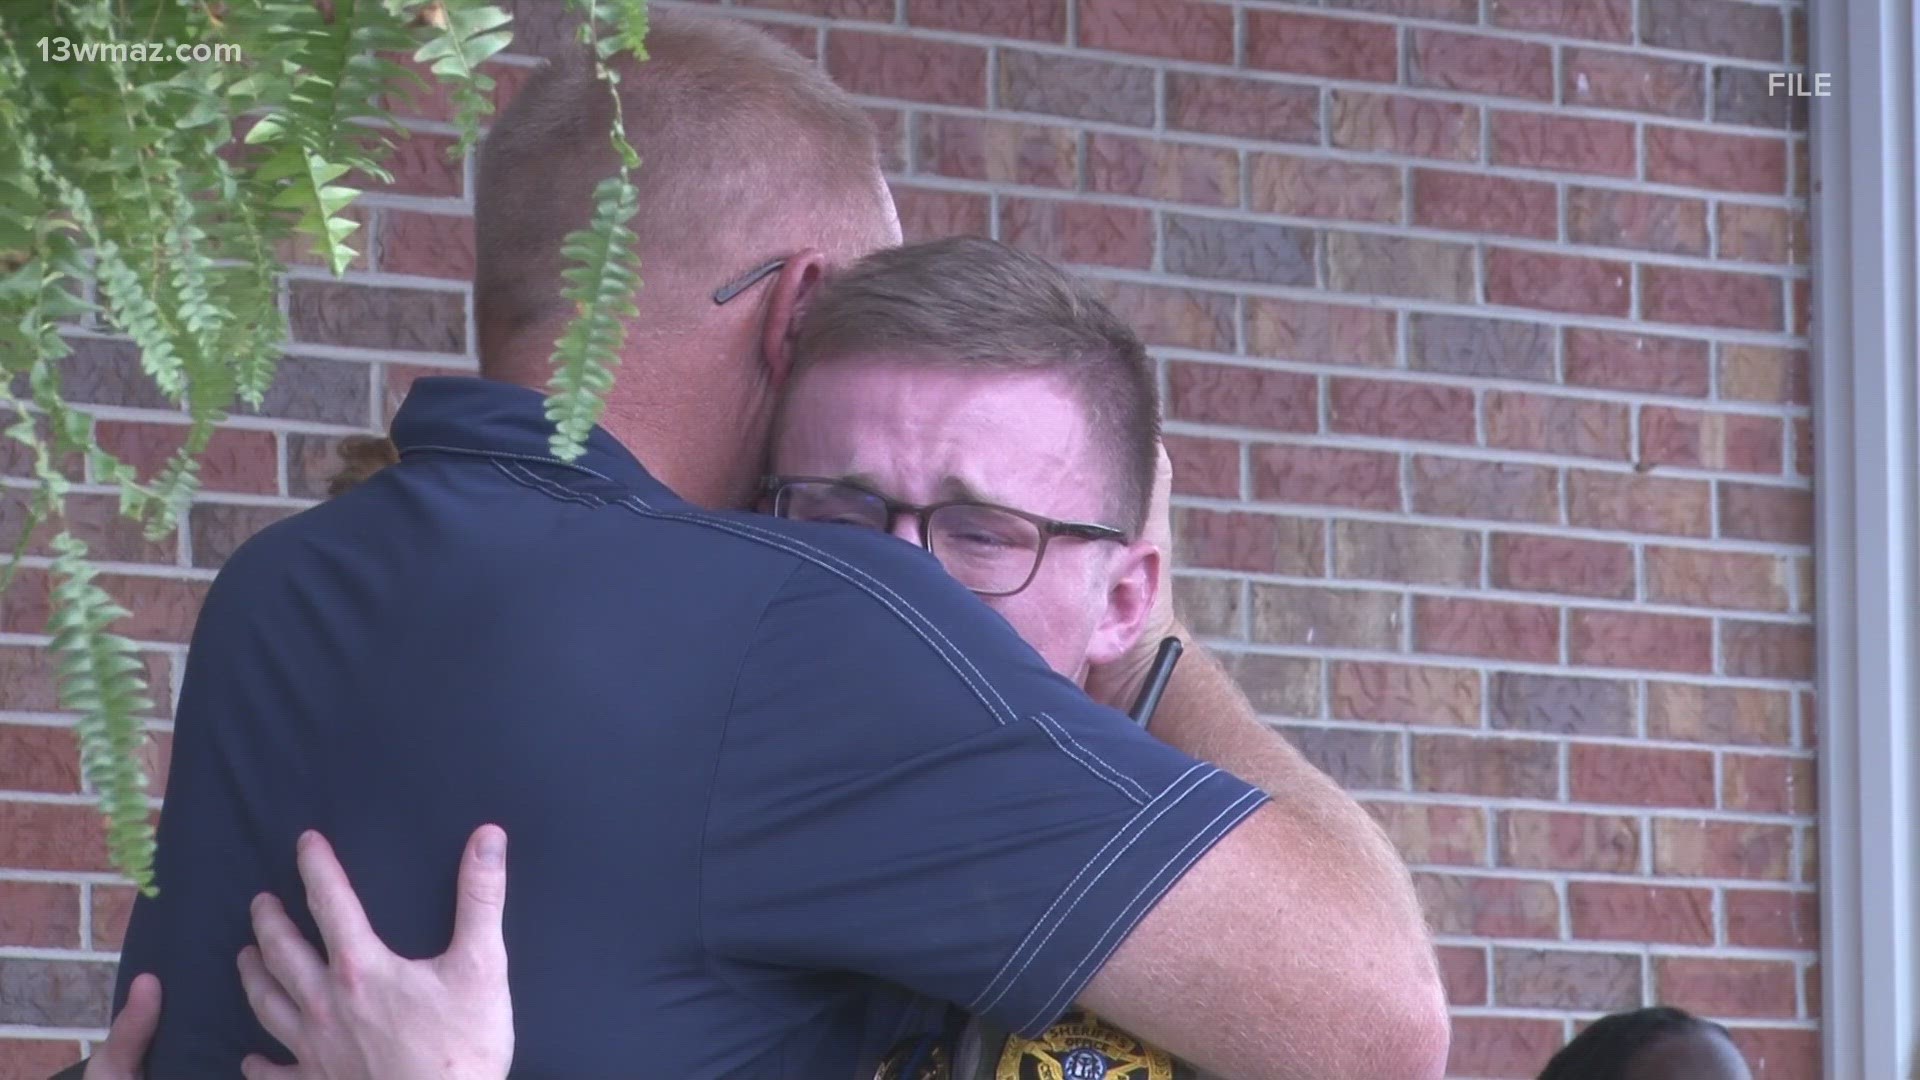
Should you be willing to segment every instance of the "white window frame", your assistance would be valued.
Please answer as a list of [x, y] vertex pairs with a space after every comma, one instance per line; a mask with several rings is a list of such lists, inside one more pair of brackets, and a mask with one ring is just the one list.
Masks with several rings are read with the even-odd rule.
[[1920, 50], [1913, 0], [1809, 0], [1812, 74], [1830, 76], [1831, 94], [1812, 101], [1813, 259], [1819, 684], [1824, 1080], [1920, 1080], [1920, 765], [1920, 486], [1917, 312], [1920, 308], [1920, 198], [1916, 194], [1916, 55]]

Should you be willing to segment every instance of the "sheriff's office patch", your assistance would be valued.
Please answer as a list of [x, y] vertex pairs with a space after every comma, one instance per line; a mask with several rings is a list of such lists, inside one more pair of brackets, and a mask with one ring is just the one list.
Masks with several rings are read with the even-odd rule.
[[952, 1080], [950, 1053], [944, 1039], [931, 1036], [917, 1036], [900, 1040], [883, 1058], [874, 1076], [874, 1080]]
[[1014, 1035], [1007, 1038], [999, 1058], [993, 1080], [1174, 1080], [1176, 1073], [1171, 1056], [1080, 1010], [1072, 1010], [1037, 1039], [1030, 1040]]

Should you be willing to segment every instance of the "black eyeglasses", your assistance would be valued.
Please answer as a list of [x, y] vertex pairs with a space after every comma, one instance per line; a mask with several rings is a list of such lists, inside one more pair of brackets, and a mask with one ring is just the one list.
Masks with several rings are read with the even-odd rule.
[[756, 284], [780, 270], [787, 261], [787, 257], [783, 256], [765, 262], [716, 290], [711, 296], [716, 305], [723, 305], [734, 299]]
[[997, 597], [1016, 594], [1028, 587], [1037, 574], [1050, 541], [1057, 536], [1097, 542], [1125, 542], [1128, 536], [1122, 530], [1099, 524], [1060, 521], [1006, 507], [969, 500], [954, 500], [920, 507], [896, 501], [853, 482], [830, 478], [773, 476], [764, 481], [775, 515], [796, 520], [849, 524], [889, 532], [902, 514], [918, 519], [920, 542], [962, 585], [980, 595]]

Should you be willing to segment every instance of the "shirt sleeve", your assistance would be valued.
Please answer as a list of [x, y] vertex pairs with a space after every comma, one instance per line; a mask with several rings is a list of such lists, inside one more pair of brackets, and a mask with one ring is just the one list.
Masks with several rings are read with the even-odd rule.
[[1257, 788], [1165, 745], [1055, 673], [999, 617], [909, 546], [881, 537], [859, 568], [826, 554], [801, 564], [770, 603], [740, 671], [712, 792], [702, 856], [703, 933], [707, 949], [734, 963], [821, 972], [858, 972], [948, 1001], [1032, 1038], [1057, 1019], [1139, 920], [1194, 862], [1265, 800]]

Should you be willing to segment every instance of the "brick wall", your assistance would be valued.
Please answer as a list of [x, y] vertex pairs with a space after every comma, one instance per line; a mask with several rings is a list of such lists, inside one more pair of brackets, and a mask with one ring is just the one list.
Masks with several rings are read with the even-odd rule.
[[[1530, 1077], [1584, 1017], [1661, 1000], [1732, 1024], [1762, 1078], [1817, 1077], [1817, 958], [1805, 113], [1766, 93], [1766, 72], [1805, 68], [1805, 13], [1800, 3], [1686, 0], [761, 0], [729, 7], [814, 57], [873, 108], [910, 236], [985, 232], [1082, 267], [1149, 336], [1162, 360], [1177, 474], [1182, 608], [1231, 662], [1263, 714], [1370, 805], [1416, 868], [1455, 1006], [1455, 1077]], [[382, 422], [417, 373], [470, 367], [468, 171], [445, 160], [445, 102], [426, 101], [388, 189], [367, 199], [368, 249], [344, 285], [303, 270], [288, 290], [296, 344], [263, 416], [236, 419], [214, 444], [205, 492], [180, 536], [152, 545], [112, 518], [104, 497], [80, 505], [163, 692], [178, 678], [193, 613], [209, 577], [242, 537], [320, 494], [340, 435]], [[44, 582], [31, 573], [0, 606], [0, 1079], [44, 1076], [98, 1029], [129, 892], [109, 873], [43, 652]], [[140, 379], [128, 348], [81, 329], [67, 379], [73, 396], [100, 405], [105, 439], [138, 462], [158, 463], [179, 429]], [[522, 4], [526, 48], [556, 39], [537, 2]], [[165, 772], [165, 704], [154, 721], [154, 764]], [[500, 64], [504, 93], [525, 68]]]

